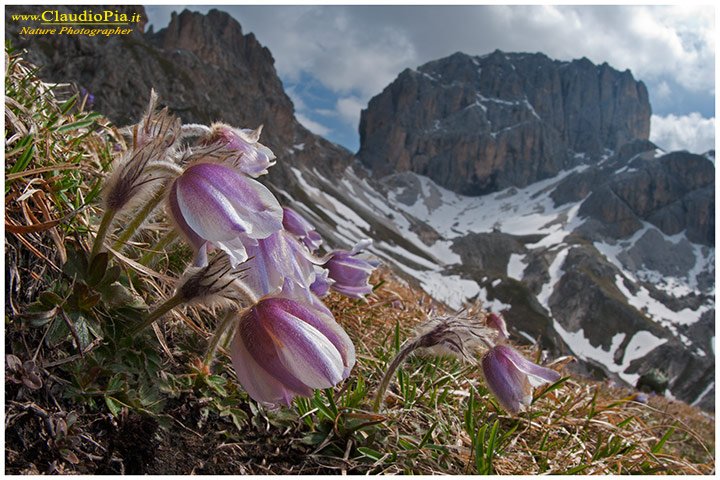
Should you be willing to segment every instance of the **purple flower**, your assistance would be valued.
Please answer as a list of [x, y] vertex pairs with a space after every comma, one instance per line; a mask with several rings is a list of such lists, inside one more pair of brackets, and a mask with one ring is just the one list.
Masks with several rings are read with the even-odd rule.
[[498, 337], [505, 340], [509, 338], [509, 334], [506, 323], [502, 315], [491, 312], [486, 317], [486, 323], [488, 327], [492, 328], [498, 332]]
[[331, 287], [335, 282], [329, 278], [329, 270], [321, 267], [316, 266], [315, 270], [316, 272], [315, 280], [313, 282], [310, 286], [310, 290], [318, 297], [322, 298], [328, 295], [329, 291]]
[[311, 252], [316, 251], [323, 242], [322, 238], [312, 225], [303, 217], [295, 211], [289, 208], [284, 207], [283, 225], [286, 230], [302, 240], [303, 242]]
[[499, 345], [490, 349], [482, 358], [482, 366], [487, 385], [505, 409], [512, 414], [516, 414], [531, 404], [532, 398], [532, 387], [536, 387], [549, 382], [554, 382], [560, 379], [561, 375], [555, 371], [535, 364], [527, 360], [511, 347], [504, 345]]
[[179, 229], [185, 236], [196, 251], [196, 266], [203, 266], [207, 264], [207, 248], [209, 243], [225, 252], [229, 255], [233, 268], [248, 259], [246, 247], [257, 243], [257, 240], [266, 238], [282, 228], [282, 210], [276, 199], [268, 189], [258, 182], [247, 177], [235, 169], [226, 165], [215, 163], [197, 163], [188, 167], [171, 185], [168, 198], [169, 212]]
[[331, 285], [332, 289], [349, 297], [358, 298], [362, 298], [366, 295], [372, 293], [372, 287], [369, 283], [370, 276], [374, 270], [378, 265], [378, 261], [362, 259], [356, 256], [359, 252], [371, 243], [368, 239], [360, 242], [350, 251], [336, 251], [330, 254], [323, 266], [329, 270], [329, 278], [336, 282]]
[[252, 258], [248, 261], [249, 275], [243, 282], [259, 297], [274, 293], [280, 289], [286, 281], [290, 281], [305, 290], [309, 289], [316, 277], [315, 268], [318, 262], [302, 244], [285, 230], [280, 230], [263, 239], [258, 240], [256, 245], [247, 245], [247, 255]]
[[256, 401], [272, 404], [290, 404], [294, 396], [311, 396], [313, 389], [330, 388], [347, 378], [355, 362], [354, 346], [342, 327], [336, 323], [329, 310], [286, 298], [266, 297], [243, 314], [231, 346], [231, 358], [239, 381], [251, 397]]
[[262, 130], [262, 126], [255, 130], [247, 129], [237, 129], [225, 124], [220, 123], [212, 124], [210, 135], [202, 140], [205, 145], [218, 144], [223, 145], [229, 150], [235, 153], [234, 164], [236, 168], [247, 175], [255, 178], [264, 174], [268, 173], [268, 168], [275, 164], [274, 159], [276, 158], [272, 151], [267, 147], [258, 142]]

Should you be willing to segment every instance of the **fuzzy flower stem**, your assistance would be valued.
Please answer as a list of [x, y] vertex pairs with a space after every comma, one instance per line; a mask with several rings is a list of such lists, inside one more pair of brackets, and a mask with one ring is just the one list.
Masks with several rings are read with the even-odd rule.
[[128, 240], [133, 236], [139, 227], [147, 218], [153, 210], [157, 207], [164, 197], [163, 189], [161, 189], [151, 198], [126, 227], [113, 246], [116, 251], [123, 247]]
[[157, 320], [164, 315], [176, 307], [185, 302], [179, 295], [175, 295], [166, 301], [149, 314], [147, 318], [140, 324], [133, 328], [130, 334], [133, 336], [153, 324]]
[[395, 372], [413, 351], [422, 346], [421, 337], [405, 344], [391, 362], [386, 371], [378, 388], [375, 398], [373, 408], [373, 412], [379, 412], [382, 401], [385, 397], [385, 393]]
[[97, 232], [93, 245], [90, 257], [91, 261], [101, 250], [106, 236], [108, 232], [110, 226], [115, 216], [116, 211], [108, 208], [105, 212], [102, 218], [99, 226]]
[[212, 131], [210, 127], [200, 124], [184, 124], [181, 128], [181, 137], [200, 136], [209, 135]]
[[[226, 312], [225, 316], [219, 325], [208, 347], [203, 363], [205, 366], [209, 367], [215, 356], [215, 353], [224, 335], [224, 334], [237, 318], [237, 311], [233, 309]], [[231, 330], [230, 334], [232, 334]]]
[[147, 266], [151, 259], [164, 250], [172, 241], [176, 239], [178, 235], [175, 230], [170, 230], [163, 236], [153, 248], [148, 250], [141, 258], [138, 263]]

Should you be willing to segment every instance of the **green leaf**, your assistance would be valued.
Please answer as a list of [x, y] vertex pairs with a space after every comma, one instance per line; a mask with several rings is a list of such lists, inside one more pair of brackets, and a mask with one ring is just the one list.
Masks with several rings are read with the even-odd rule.
[[302, 437], [301, 441], [303, 444], [313, 446], [321, 444], [327, 437], [328, 435], [327, 433], [319, 432], [312, 432]]
[[116, 399], [110, 396], [105, 396], [105, 402], [111, 414], [115, 417], [119, 415], [122, 409], [123, 404]]
[[70, 332], [67, 325], [63, 320], [56, 316], [52, 323], [50, 325], [45, 339], [46, 343], [49, 347], [54, 347], [66, 339]]
[[109, 268], [107, 268], [104, 275], [102, 279], [97, 286], [102, 287], [108, 286], [116, 282], [120, 278], [122, 271], [120, 267], [116, 265], [114, 265]]
[[421, 440], [418, 446], [419, 449], [422, 449], [429, 440], [431, 440], [433, 431], [434, 431], [438, 424], [438, 422], [435, 422], [428, 430], [424, 435]]
[[60, 106], [60, 109], [61, 115], [66, 115], [75, 104], [79, 94], [75, 94], [66, 101]]
[[581, 464], [568, 470], [562, 473], [565, 475], [574, 475], [583, 471], [587, 469], [590, 465], [585, 464]]
[[225, 386], [227, 382], [225, 378], [219, 375], [210, 375], [204, 378], [208, 386], [222, 397], [227, 397], [228, 394]]
[[236, 408], [229, 408], [220, 412], [220, 417], [230, 416], [234, 424], [239, 431], [242, 431], [245, 425], [247, 424], [248, 416], [243, 410]]
[[323, 401], [318, 390], [317, 389], [314, 393], [313, 401], [314, 405], [318, 408], [319, 412], [329, 420], [334, 422], [336, 416], [333, 412]]
[[64, 304], [64, 299], [55, 293], [50, 291], [45, 291], [40, 294], [38, 298], [39, 302], [45, 306], [50, 308]]
[[87, 285], [91, 287], [96, 286], [105, 277], [109, 261], [109, 256], [108, 252], [100, 252], [91, 261], [86, 280]]
[[106, 393], [114, 393], [119, 392], [123, 390], [125, 386], [125, 382], [124, 375], [118, 373], [113, 376], [109, 381], [106, 389]]
[[59, 133], [64, 132], [75, 130], [82, 128], [88, 127], [95, 122], [95, 117], [87, 118], [86, 119], [67, 124], [60, 126], [54, 130]]
[[67, 249], [67, 260], [63, 267], [63, 272], [67, 274], [70, 277], [75, 277], [79, 279], [84, 279], [88, 269], [88, 261], [86, 252], [73, 248]]
[[655, 446], [653, 446], [651, 450], [653, 454], [659, 454], [662, 449], [664, 445], [672, 434], [673, 434], [675, 430], [675, 426], [671, 426], [665, 433]]
[[33, 142], [33, 135], [29, 134], [20, 141], [17, 148], [24, 148], [24, 151], [8, 171], [9, 174], [21, 172], [26, 169], [30, 162], [33, 156], [35, 146]]
[[74, 325], [80, 345], [78, 347], [79, 349], [84, 351], [92, 342], [92, 337], [91, 330], [89, 326], [89, 321], [81, 314], [77, 314], [77, 316], [74, 320]]
[[376, 450], [372, 449], [368, 447], [358, 447], [358, 452], [362, 454], [364, 456], [376, 461], [380, 460], [383, 456], [384, 455], [380, 452]]
[[130, 308], [138, 308], [142, 309], [147, 307], [144, 301], [119, 282], [114, 282], [116, 283], [99, 288], [104, 302], [111, 308], [129, 307]]

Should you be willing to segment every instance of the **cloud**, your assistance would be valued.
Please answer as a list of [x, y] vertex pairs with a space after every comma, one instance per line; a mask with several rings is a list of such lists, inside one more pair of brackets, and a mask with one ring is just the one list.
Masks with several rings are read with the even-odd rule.
[[657, 86], [655, 93], [656, 94], [658, 98], [665, 99], [669, 98], [672, 93], [672, 89], [666, 81], [661, 81]]
[[698, 112], [682, 116], [671, 115], [663, 116], [653, 115], [651, 119], [651, 129], [650, 140], [666, 151], [685, 150], [694, 153], [704, 153], [715, 148], [715, 118], [703, 118]]
[[364, 102], [360, 99], [354, 96], [339, 98], [336, 104], [336, 110], [341, 120], [347, 125], [356, 128], [359, 124], [361, 110], [366, 106], [366, 102]]
[[298, 121], [306, 128], [313, 133], [321, 136], [326, 137], [330, 134], [332, 130], [328, 127], [322, 124], [311, 119], [302, 113], [296, 112], [295, 116]]

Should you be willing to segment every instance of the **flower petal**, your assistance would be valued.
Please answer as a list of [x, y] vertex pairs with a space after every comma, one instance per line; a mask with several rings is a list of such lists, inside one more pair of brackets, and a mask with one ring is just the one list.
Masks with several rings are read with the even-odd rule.
[[487, 352], [482, 360], [482, 365], [487, 385], [494, 394], [500, 403], [508, 412], [515, 414], [521, 411], [525, 407], [529, 405], [532, 400], [532, 388], [529, 383], [526, 375], [516, 368], [514, 363], [508, 359], [504, 352], [498, 347], [494, 347]]
[[527, 375], [530, 382], [534, 387], [540, 386], [544, 384], [557, 381], [561, 378], [561, 374], [553, 370], [536, 364], [524, 358], [520, 353], [508, 346], [503, 345], [495, 348], [501, 349], [503, 353], [515, 366], [518, 370]]
[[209, 241], [228, 240], [236, 237], [239, 233], [246, 232], [251, 228], [248, 220], [240, 217], [231, 202], [216, 188], [202, 177], [192, 174], [191, 167], [176, 180], [177, 203], [180, 210], [181, 216], [193, 231], [203, 238]]
[[274, 195], [262, 184], [239, 173], [234, 169], [225, 165], [209, 163], [199, 163], [188, 168], [183, 175], [194, 175], [214, 188], [231, 204], [239, 217], [252, 220], [248, 225], [247, 232], [248, 236], [259, 239], [266, 237], [282, 228], [282, 209]]
[[296, 317], [288, 315], [280, 315], [272, 331], [273, 337], [277, 339], [276, 347], [280, 360], [290, 372], [306, 385], [312, 388], [329, 388], [342, 381], [344, 370], [342, 357], [337, 349], [318, 329]]
[[267, 295], [282, 287], [286, 279], [291, 279], [302, 287], [308, 289], [315, 279], [315, 261], [311, 254], [293, 237], [285, 231], [281, 230], [264, 239], [258, 240], [257, 245], [248, 247], [248, 254], [251, 258], [249, 265], [253, 270], [253, 274], [246, 279], [246, 284], [259, 296]]
[[179, 230], [187, 239], [190, 244], [196, 249], [200, 248], [204, 244], [205, 240], [198, 235], [187, 223], [184, 218], [177, 200], [177, 183], [173, 182], [171, 186], [169, 195], [168, 196], [168, 207], [170, 211], [170, 216], [175, 222]]
[[250, 396], [252, 398], [257, 401], [272, 404], [281, 404], [290, 405], [296, 393], [285, 386], [271, 375], [257, 363], [246, 347], [238, 331], [234, 337], [230, 346], [231, 359], [239, 382]]
[[262, 307], [263, 300], [260, 303], [246, 312], [241, 318], [237, 334], [241, 338], [246, 349], [257, 364], [262, 365], [262, 369], [287, 389], [301, 395], [307, 396], [312, 394], [311, 390], [287, 368], [278, 356], [279, 340], [271, 334], [266, 325], [274, 322], [275, 318], [268, 316], [266, 309]]

